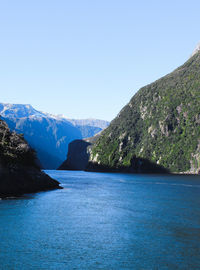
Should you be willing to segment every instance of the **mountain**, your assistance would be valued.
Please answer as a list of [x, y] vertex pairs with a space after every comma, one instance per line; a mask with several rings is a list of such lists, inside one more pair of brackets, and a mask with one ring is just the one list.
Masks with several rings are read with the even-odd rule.
[[35, 110], [31, 105], [27, 104], [16, 104], [0, 103], [0, 114], [2, 117], [2, 119], [6, 121], [10, 129], [15, 131], [18, 133], [23, 133], [26, 140], [27, 140], [31, 147], [35, 149], [36, 151], [42, 167], [46, 169], [55, 169], [65, 160], [68, 149], [68, 144], [72, 141], [76, 139], [81, 139], [86, 137], [90, 137], [102, 130], [101, 126], [107, 126], [108, 122], [101, 120], [85, 119], [87, 120], [70, 120], [63, 116], [57, 116]]
[[47, 115], [34, 109], [31, 105], [27, 104], [14, 104], [4, 103], [0, 103], [0, 114], [5, 117], [13, 118], [17, 118], [18, 119], [30, 116], [35, 117], [43, 117]]
[[171, 73], [156, 81], [140, 89], [133, 97], [127, 105], [123, 108], [119, 114], [103, 132], [92, 148], [88, 170], [97, 170], [137, 172], [155, 172], [164, 170], [174, 173], [200, 173], [200, 45], [188, 61]]
[[34, 150], [30, 148], [26, 141], [24, 139], [22, 135], [18, 135], [14, 132], [10, 132], [10, 131], [7, 125], [4, 121], [0, 120], [0, 197], [15, 196], [23, 194], [52, 189], [59, 188], [59, 183], [51, 178], [43, 172], [39, 168]]
[[36, 150], [39, 159], [42, 167], [46, 169], [54, 169], [58, 167], [62, 162], [65, 159], [68, 147], [68, 143], [72, 140], [78, 138], [82, 138], [81, 133], [79, 130], [66, 120], [57, 119], [49, 115], [44, 114], [36, 111], [35, 113], [33, 108], [27, 112], [25, 107], [28, 105], [21, 105], [16, 109], [17, 105], [13, 105], [14, 108], [0, 111], [0, 115], [3, 115], [2, 119], [6, 121], [10, 129], [15, 131], [19, 134], [22, 133], [32, 148]]

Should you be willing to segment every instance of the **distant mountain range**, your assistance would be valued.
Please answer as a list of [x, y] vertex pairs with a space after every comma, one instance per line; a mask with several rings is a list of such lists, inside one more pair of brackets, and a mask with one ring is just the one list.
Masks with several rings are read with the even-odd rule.
[[16, 104], [0, 103], [0, 115], [2, 119], [6, 121], [10, 129], [18, 133], [23, 133], [25, 138], [31, 147], [35, 149], [42, 167], [46, 169], [56, 169], [66, 158], [68, 149], [68, 145], [72, 140], [85, 138], [93, 136], [109, 125], [109, 122], [103, 120], [89, 119], [80, 120], [68, 119], [61, 115], [56, 116], [51, 114], [35, 110], [31, 105], [25, 104]]

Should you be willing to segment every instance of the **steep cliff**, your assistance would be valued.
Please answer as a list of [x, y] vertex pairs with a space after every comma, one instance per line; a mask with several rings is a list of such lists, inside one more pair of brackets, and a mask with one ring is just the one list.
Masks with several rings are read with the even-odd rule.
[[7, 125], [4, 121], [0, 120], [0, 197], [14, 196], [22, 194], [27, 193], [59, 188], [59, 183], [51, 178], [39, 169], [39, 168], [35, 153], [29, 146], [24, 139], [22, 135], [18, 135], [14, 132], [10, 132], [10, 131]]
[[71, 142], [68, 147], [68, 153], [67, 158], [58, 169], [59, 170], [85, 170], [89, 160], [89, 155], [88, 148], [90, 145], [90, 143], [84, 140], [75, 140]]
[[93, 145], [96, 141], [100, 135], [100, 133], [92, 137], [84, 140], [75, 140], [70, 143], [68, 147], [68, 151], [67, 158], [61, 165], [58, 169], [59, 170], [86, 170], [87, 168], [90, 156], [91, 149]]
[[196, 50], [192, 57], [183, 65], [164, 77], [140, 89], [112, 122], [109, 127], [102, 132], [100, 137], [96, 142], [92, 148], [90, 157], [89, 170], [127, 171], [132, 172], [152, 172], [165, 170], [170, 172], [177, 173], [183, 172], [196, 174], [200, 172], [200, 50]]

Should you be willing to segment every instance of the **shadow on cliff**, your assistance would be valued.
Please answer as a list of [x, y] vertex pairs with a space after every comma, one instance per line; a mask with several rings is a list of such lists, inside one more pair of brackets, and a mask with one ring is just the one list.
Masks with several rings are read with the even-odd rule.
[[88, 142], [83, 140], [75, 140], [71, 142], [68, 147], [68, 152], [66, 161], [64, 161], [58, 169], [59, 170], [81, 170], [83, 171], [87, 167], [89, 159], [89, 154], [88, 147], [92, 144]]
[[105, 166], [97, 163], [91, 162], [89, 161], [90, 153], [90, 148], [92, 145], [92, 143], [88, 141], [82, 140], [73, 140], [69, 145], [69, 152], [68, 150], [67, 160], [63, 162], [63, 164], [57, 169], [60, 170], [80, 170], [84, 171], [103, 172], [113, 172], [136, 173], [171, 173], [166, 168], [150, 161], [147, 159], [135, 157], [133, 157], [131, 161], [131, 165], [129, 167], [123, 166], [114, 166], [116, 167]]
[[89, 162], [88, 163], [86, 168], [85, 169], [86, 171], [105, 172], [113, 172], [132, 173], [145, 173], [143, 174], [149, 173], [153, 174], [155, 173], [166, 174], [170, 174], [170, 171], [162, 166], [159, 165], [147, 159], [141, 158], [133, 157], [131, 161], [131, 165], [129, 166], [121, 166], [115, 167], [105, 166], [97, 163]]

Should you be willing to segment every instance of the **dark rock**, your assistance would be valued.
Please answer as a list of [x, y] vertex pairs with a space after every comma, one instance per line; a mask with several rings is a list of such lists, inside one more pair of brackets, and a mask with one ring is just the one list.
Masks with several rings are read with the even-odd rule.
[[88, 167], [91, 149], [93, 145], [99, 137], [101, 133], [101, 132], [90, 138], [88, 138], [84, 140], [75, 140], [70, 143], [68, 147], [68, 152], [66, 161], [64, 161], [62, 165], [57, 169], [60, 170], [86, 170], [87, 166]]
[[7, 125], [4, 121], [0, 120], [0, 197], [15, 196], [20, 195], [25, 193], [29, 193], [47, 190], [61, 188], [59, 185], [59, 182], [53, 179], [40, 170], [36, 156], [34, 151], [27, 143], [22, 136], [10, 131]]
[[63, 164], [57, 169], [60, 170], [85, 170], [89, 160], [89, 153], [88, 148], [91, 144], [92, 143], [82, 140], [75, 140], [71, 142], [68, 147], [68, 151], [67, 160], [63, 162]]

